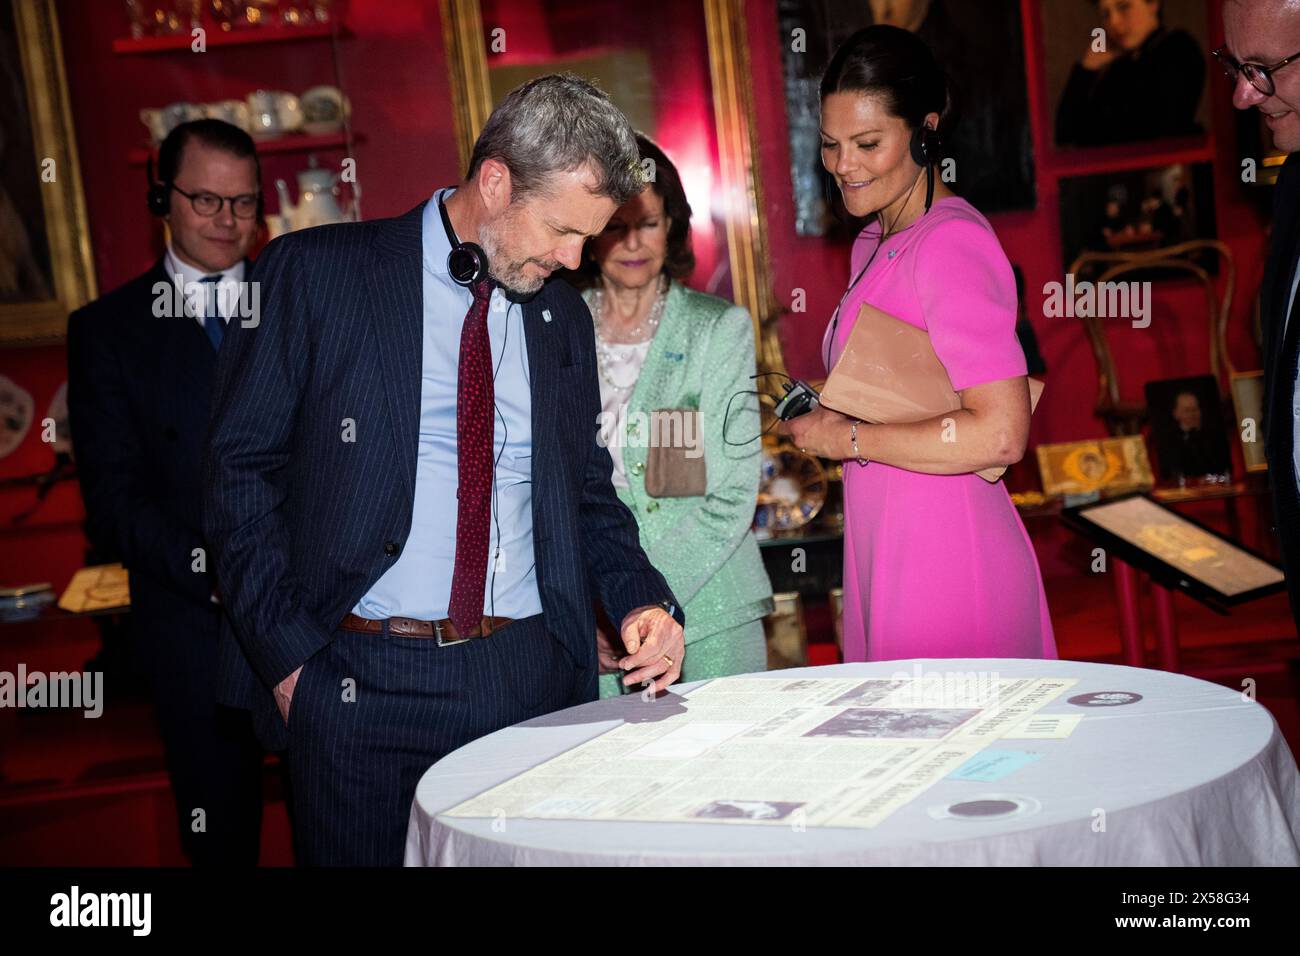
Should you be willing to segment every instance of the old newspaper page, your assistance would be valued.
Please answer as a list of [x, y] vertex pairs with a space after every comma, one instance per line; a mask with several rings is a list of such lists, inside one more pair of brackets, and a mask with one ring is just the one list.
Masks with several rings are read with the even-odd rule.
[[713, 680], [677, 702], [682, 711], [658, 721], [623, 724], [447, 811], [449, 816], [768, 824], [868, 828], [876, 825], [994, 741], [1024, 729], [1026, 718], [1077, 682], [1073, 679], [1041, 678], [1004, 679], [994, 674], [963, 674], [883, 679], [843, 678], [796, 679], [732, 677]]

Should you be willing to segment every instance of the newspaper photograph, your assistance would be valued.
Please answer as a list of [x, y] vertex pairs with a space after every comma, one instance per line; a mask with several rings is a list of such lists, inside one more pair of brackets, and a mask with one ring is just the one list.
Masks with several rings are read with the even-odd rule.
[[624, 723], [444, 812], [451, 817], [497, 817], [791, 825], [872, 828], [993, 742], [1024, 729], [1027, 718], [1077, 682], [1071, 678], [998, 679], [997, 675], [960, 674], [882, 679], [843, 678], [791, 679], [731, 677], [712, 680], [679, 700], [684, 710], [659, 721]]

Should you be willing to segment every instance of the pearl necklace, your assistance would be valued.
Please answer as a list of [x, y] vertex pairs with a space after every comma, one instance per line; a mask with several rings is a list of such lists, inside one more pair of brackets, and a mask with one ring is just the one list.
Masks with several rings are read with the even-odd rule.
[[632, 332], [638, 337], [632, 342], [609, 343], [602, 334], [604, 303], [604, 289], [597, 288], [590, 291], [588, 298], [594, 326], [598, 369], [602, 380], [612, 389], [619, 392], [629, 392], [634, 388], [639, 372], [626, 385], [615, 381], [610, 371], [620, 358], [611, 346], [616, 345], [637, 345], [646, 343], [653, 338], [664, 311], [669, 283], [661, 275], [655, 300], [643, 321]]

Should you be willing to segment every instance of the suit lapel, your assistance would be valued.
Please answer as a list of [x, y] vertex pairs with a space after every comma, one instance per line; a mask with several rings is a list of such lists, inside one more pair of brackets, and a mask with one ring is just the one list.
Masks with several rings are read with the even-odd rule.
[[1291, 191], [1290, 160], [1288, 160], [1274, 188], [1278, 193], [1274, 201], [1273, 234], [1269, 242], [1269, 257], [1264, 266], [1264, 280], [1260, 286], [1260, 319], [1264, 335], [1265, 403], [1266, 410], [1273, 408], [1274, 386], [1277, 382], [1277, 365], [1282, 362], [1283, 330], [1286, 326], [1286, 316], [1283, 311], [1291, 292], [1289, 264], [1295, 264], [1296, 236], [1300, 229], [1300, 222], [1287, 211], [1286, 202]]
[[410, 497], [414, 500], [416, 465], [418, 449], [423, 335], [422, 259], [422, 219], [424, 203], [409, 212], [384, 224], [373, 243], [371, 265], [366, 278], [373, 308], [371, 317], [377, 334], [378, 350], [403, 482]]
[[[1294, 381], [1279, 381], [1279, 375], [1290, 373], [1288, 358], [1295, 353], [1300, 332], [1300, 317], [1296, 305], [1300, 303], [1300, 292], [1297, 293], [1295, 304], [1290, 302], [1291, 289], [1297, 266], [1297, 245], [1292, 241], [1289, 251], [1280, 264], [1276, 295], [1275, 350], [1272, 354], [1273, 373], [1271, 377], [1275, 388], [1279, 387], [1285, 390], [1289, 401], [1294, 385]], [[1289, 303], [1291, 307], [1289, 322], [1287, 310]]]
[[[1288, 330], [1287, 339], [1295, 334], [1296, 324], [1287, 322], [1287, 310], [1300, 251], [1300, 214], [1293, 209], [1288, 216], [1289, 234], [1284, 238], [1283, 251], [1278, 263], [1278, 273], [1275, 279], [1276, 313], [1281, 320], [1280, 327]], [[1292, 189], [1297, 194], [1297, 201], [1300, 201], [1300, 189]], [[1292, 318], [1294, 318], [1294, 305], [1292, 305]], [[1296, 173], [1300, 178], [1300, 169]], [[1300, 302], [1300, 294], [1296, 298]]]
[[[553, 439], [556, 371], [559, 365], [556, 337], [564, 335], [563, 324], [570, 317], [556, 315], [557, 308], [547, 301], [548, 296], [540, 295], [522, 305], [523, 322], [529, 369], [531, 410], [533, 481], [537, 484], [537, 477], [543, 470], [554, 443]], [[533, 500], [535, 505], [539, 497], [534, 492]]]
[[669, 288], [658, 328], [653, 338], [629, 402], [629, 412], [642, 411], [648, 414], [655, 409], [666, 407], [667, 397], [673, 390], [669, 388], [674, 373], [679, 371], [684, 357], [684, 324], [690, 320], [683, 314], [682, 287], [674, 281]]
[[148, 278], [150, 305], [148, 314], [152, 325], [149, 335], [149, 350], [156, 356], [160, 376], [183, 382], [210, 375], [215, 362], [215, 352], [200, 319], [184, 311], [186, 300], [183, 289], [173, 292], [173, 312], [178, 304], [182, 311], [173, 317], [169, 312], [160, 317], [153, 314], [154, 290], [160, 281], [175, 289], [176, 276], [167, 274], [165, 257], [158, 261]]
[[1264, 358], [1268, 388], [1265, 400], [1267, 410], [1274, 407], [1278, 375], [1281, 364], [1289, 346], [1300, 331], [1300, 322], [1288, 322], [1286, 313], [1297, 256], [1300, 252], [1300, 216], [1295, 213], [1293, 194], [1300, 200], [1300, 170], [1294, 155], [1288, 159], [1274, 188], [1279, 190], [1274, 220], [1273, 247], [1266, 268], [1261, 303], [1265, 337]]

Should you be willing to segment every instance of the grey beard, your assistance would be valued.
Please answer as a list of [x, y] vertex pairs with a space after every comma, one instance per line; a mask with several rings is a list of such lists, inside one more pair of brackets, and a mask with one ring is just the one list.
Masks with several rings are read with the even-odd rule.
[[487, 257], [491, 277], [500, 285], [510, 292], [520, 296], [530, 296], [538, 291], [545, 282], [545, 278], [529, 278], [522, 273], [524, 263], [510, 261], [501, 250], [493, 230], [485, 228], [480, 233], [479, 240]]

